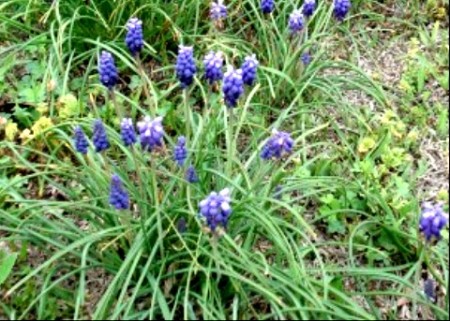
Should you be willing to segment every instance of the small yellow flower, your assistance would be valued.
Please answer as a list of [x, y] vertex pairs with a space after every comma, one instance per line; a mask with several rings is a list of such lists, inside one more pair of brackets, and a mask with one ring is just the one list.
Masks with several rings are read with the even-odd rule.
[[445, 20], [447, 16], [447, 11], [445, 7], [439, 7], [437, 10], [436, 14], [436, 18], [440, 20]]
[[58, 101], [57, 106], [59, 110], [59, 116], [64, 119], [72, 117], [78, 114], [79, 110], [77, 97], [70, 93], [60, 97]]
[[420, 48], [419, 49], [420, 41], [416, 38], [412, 38], [410, 42], [410, 47], [408, 51], [408, 56], [411, 57], [415, 57], [418, 52]]
[[34, 136], [36, 136], [40, 134], [46, 130], [47, 129], [53, 126], [53, 123], [51, 119], [47, 117], [44, 116], [44, 117], [39, 118], [32, 127], [31, 129], [33, 133]]
[[376, 142], [373, 138], [369, 137], [365, 137], [360, 143], [358, 148], [358, 152], [361, 154], [365, 154], [374, 148], [376, 144]]
[[13, 142], [19, 130], [17, 124], [12, 122], [8, 122], [5, 128], [5, 133], [6, 139]]
[[381, 117], [380, 121], [381, 123], [386, 125], [391, 123], [393, 118], [396, 118], [396, 114], [391, 110], [386, 110], [384, 114]]
[[413, 143], [417, 142], [419, 137], [419, 133], [417, 129], [413, 129], [415, 130], [410, 131], [407, 136], [407, 141]]
[[44, 115], [48, 113], [48, 107], [46, 103], [39, 103], [36, 109], [41, 115]]
[[398, 138], [402, 138], [404, 133], [406, 129], [406, 125], [401, 121], [396, 121], [391, 128], [391, 131], [394, 136]]
[[33, 136], [32, 137], [30, 129], [26, 129], [19, 135], [21, 136], [19, 136], [23, 143], [24, 142], [27, 140], [32, 138]]
[[405, 92], [409, 92], [412, 91], [412, 87], [411, 86], [408, 82], [403, 79], [402, 79], [399, 84], [399, 89]]

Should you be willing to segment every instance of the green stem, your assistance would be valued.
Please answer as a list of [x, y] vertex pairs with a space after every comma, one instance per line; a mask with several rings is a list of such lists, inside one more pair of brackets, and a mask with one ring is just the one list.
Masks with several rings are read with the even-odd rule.
[[110, 90], [109, 92], [110, 96], [111, 99], [116, 111], [116, 114], [119, 119], [122, 119], [123, 117], [122, 111], [120, 107], [117, 102], [116, 97], [115, 91], [114, 90]]
[[100, 157], [102, 162], [103, 162], [105, 169], [106, 172], [111, 176], [113, 173], [111, 167], [107, 161], [107, 159], [105, 151], [104, 151], [100, 153]]
[[234, 152], [233, 149], [233, 127], [234, 123], [233, 114], [234, 110], [233, 108], [229, 108], [225, 106], [225, 113], [224, 117], [226, 122], [227, 116], [228, 115], [227, 131], [226, 135], [227, 147], [227, 174], [230, 179], [232, 176], [232, 168]]
[[153, 195], [155, 207], [155, 211], [157, 215], [158, 234], [159, 234], [158, 240], [160, 245], [160, 251], [161, 257], [164, 257], [164, 249], [163, 242], [164, 238], [163, 231], [162, 220], [159, 201], [158, 188], [156, 173], [156, 165], [154, 160], [152, 156], [150, 161], [151, 163], [151, 171], [153, 190]]
[[143, 187], [142, 182], [140, 169], [137, 157], [137, 151], [135, 146], [133, 146], [132, 149], [132, 153], [133, 161], [135, 166], [135, 170], [137, 179], [137, 183], [139, 187], [140, 195], [144, 203], [146, 200], [145, 193]]
[[191, 127], [190, 110], [188, 102], [188, 92], [186, 88], [183, 93], [184, 103], [184, 109], [186, 128], [186, 141], [188, 145], [189, 145], [191, 133]]
[[305, 113], [302, 113], [301, 119], [302, 137], [302, 147], [303, 145], [302, 152], [302, 167], [305, 163], [306, 165], [307, 157], [307, 151], [305, 147], [305, 146], [309, 146], [307, 144], [306, 137], [307, 136], [303, 135], [306, 131], [306, 127], [305, 124], [306, 120], [305, 117]]
[[141, 228], [144, 236], [147, 241], [146, 246], [147, 244], [147, 249], [150, 250], [151, 249], [151, 245], [146, 233], [145, 222], [146, 217], [144, 217], [144, 214], [147, 213], [147, 199], [142, 181], [141, 173], [138, 161], [137, 155], [137, 151], [135, 146], [133, 146], [132, 149], [132, 153], [133, 161], [135, 165], [135, 170], [137, 179], [137, 183], [139, 187], [140, 197], [139, 202], [138, 200], [139, 211], [138, 216], [139, 214]]
[[[151, 116], [154, 117], [156, 116], [156, 111], [152, 103], [152, 99], [146, 83], [146, 81], [143, 86], [144, 92], [146, 96]], [[141, 79], [145, 80], [148, 79], [145, 72], [144, 66], [141, 60], [139, 54], [136, 58], [137, 63], [138, 67], [138, 71], [141, 77]]]
[[430, 272], [433, 277], [440, 285], [444, 287], [445, 286], [445, 282], [435, 269], [433, 267], [431, 263], [429, 258], [428, 253], [427, 247], [425, 247], [425, 250], [424, 261], [428, 271]]
[[[417, 267], [415, 275], [415, 284], [417, 289], [419, 289], [420, 280], [421, 276], [422, 264], [424, 260], [426, 249], [426, 244], [425, 246], [421, 246], [420, 252], [420, 256], [417, 265]], [[414, 320], [418, 320], [418, 304], [417, 299], [418, 293], [415, 294], [417, 295], [414, 295], [412, 311], [412, 317]]]

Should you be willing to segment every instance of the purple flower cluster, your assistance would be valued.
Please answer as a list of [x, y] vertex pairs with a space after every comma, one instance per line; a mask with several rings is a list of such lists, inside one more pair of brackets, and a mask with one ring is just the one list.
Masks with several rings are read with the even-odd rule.
[[433, 205], [429, 203], [425, 203], [423, 206], [419, 224], [420, 230], [424, 235], [427, 241], [430, 241], [433, 237], [438, 240], [441, 238], [441, 230], [448, 224], [449, 218], [448, 214], [444, 212], [442, 204]]
[[302, 10], [304, 16], [309, 17], [313, 15], [316, 9], [316, 0], [305, 0], [303, 5]]
[[199, 182], [199, 179], [196, 171], [193, 165], [189, 166], [186, 172], [185, 179], [190, 183], [195, 183]]
[[229, 189], [225, 189], [218, 193], [213, 192], [205, 199], [199, 203], [200, 209], [200, 213], [206, 220], [206, 222], [210, 229], [214, 232], [216, 228], [220, 225], [226, 227], [230, 215], [232, 211], [230, 204], [231, 202], [230, 191]]
[[222, 72], [223, 64], [223, 55], [220, 51], [216, 53], [212, 51], [207, 55], [206, 55], [204, 59], [205, 77], [208, 81], [211, 84], [215, 83], [214, 82], [222, 80], [223, 76], [223, 70]]
[[334, 16], [335, 16], [337, 20], [342, 21], [344, 20], [349, 11], [351, 7], [351, 1], [349, 0], [334, 0], [334, 7], [333, 12], [334, 10]]
[[312, 56], [307, 52], [302, 54], [300, 60], [301, 58], [302, 63], [306, 66], [310, 64], [312, 60]]
[[111, 205], [118, 210], [124, 210], [128, 209], [130, 205], [128, 193], [124, 190], [122, 182], [119, 177], [115, 173], [112, 177], [111, 181], [110, 190], [109, 201], [110, 205]]
[[294, 10], [291, 14], [289, 18], [289, 28], [292, 34], [294, 34], [300, 32], [304, 27], [304, 18], [303, 14], [301, 10]]
[[118, 73], [113, 56], [108, 51], [103, 51], [100, 58], [99, 63], [99, 74], [101, 83], [110, 90], [117, 84], [118, 80]]
[[284, 154], [288, 154], [292, 152], [294, 145], [294, 141], [289, 133], [280, 131], [274, 129], [271, 137], [265, 144], [261, 153], [261, 158], [267, 160], [274, 158], [278, 158], [278, 159], [282, 158]]
[[174, 159], [179, 166], [183, 166], [187, 158], [188, 154], [186, 146], [186, 139], [184, 136], [180, 136], [178, 139], [177, 145], [175, 146], [174, 151]]
[[270, 14], [275, 8], [275, 1], [273, 0], [261, 0], [261, 2], [260, 6], [263, 13], [264, 14]]
[[142, 25], [142, 21], [137, 18], [131, 18], [127, 23], [126, 28], [127, 26], [127, 32], [125, 41], [127, 46], [130, 51], [134, 56], [138, 55], [141, 51], [144, 45]]
[[436, 285], [433, 279], [429, 278], [424, 283], [424, 293], [427, 298], [432, 302], [435, 303], [437, 299], [436, 292]]
[[179, 52], [176, 65], [176, 73], [177, 77], [180, 82], [183, 89], [187, 88], [193, 83], [194, 77], [197, 71], [196, 65], [193, 52], [193, 47], [179, 46]]
[[230, 66], [229, 69], [224, 76], [223, 89], [224, 97], [226, 105], [230, 108], [236, 107], [239, 99], [244, 92], [244, 87], [243, 74], [241, 69], [236, 70]]
[[78, 126], [75, 128], [74, 143], [76, 151], [82, 154], [87, 154], [89, 144], [85, 134], [81, 127]]
[[227, 17], [227, 7], [223, 4], [223, 0], [217, 0], [217, 2], [214, 1], [211, 3], [210, 16], [213, 21], [216, 21], [224, 19]]
[[253, 85], [256, 79], [257, 71], [259, 64], [258, 60], [256, 59], [256, 55], [252, 55], [245, 58], [245, 60], [242, 66], [241, 67], [243, 80], [245, 85], [251, 86]]
[[125, 146], [130, 146], [136, 143], [137, 139], [135, 129], [131, 118], [124, 118], [121, 123], [121, 134], [122, 142], [123, 140]]
[[138, 122], [137, 124], [141, 145], [144, 150], [151, 151], [155, 148], [163, 146], [163, 142], [164, 130], [162, 124], [163, 117], [157, 117], [153, 120], [148, 116], [146, 116], [143, 121]]
[[95, 147], [96, 152], [101, 152], [109, 148], [110, 144], [108, 140], [105, 128], [102, 121], [98, 118], [94, 123], [92, 140]]

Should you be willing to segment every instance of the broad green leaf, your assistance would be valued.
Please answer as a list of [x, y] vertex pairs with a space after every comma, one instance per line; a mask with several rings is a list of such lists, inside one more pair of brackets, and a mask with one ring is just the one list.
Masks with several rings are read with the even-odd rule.
[[0, 285], [3, 284], [11, 273], [17, 258], [17, 253], [12, 253], [14, 254], [9, 254], [5, 257], [0, 260]]

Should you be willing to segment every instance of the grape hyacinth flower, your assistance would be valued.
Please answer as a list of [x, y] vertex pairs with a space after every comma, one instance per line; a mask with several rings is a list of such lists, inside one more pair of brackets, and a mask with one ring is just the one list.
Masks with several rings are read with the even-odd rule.
[[425, 295], [431, 302], [436, 303], [437, 299], [436, 290], [436, 285], [433, 279], [429, 278], [424, 282], [424, 293]]
[[223, 88], [224, 97], [226, 105], [230, 108], [236, 107], [239, 99], [244, 92], [244, 87], [243, 74], [241, 69], [236, 70], [232, 67], [229, 67], [229, 70], [225, 73], [224, 77]]
[[110, 144], [108, 140], [105, 128], [101, 120], [99, 119], [94, 122], [93, 135], [92, 140], [95, 147], [96, 152], [100, 153], [101, 152], [109, 148]]
[[188, 154], [186, 146], [186, 139], [184, 136], [180, 136], [178, 139], [177, 145], [175, 146], [174, 151], [174, 159], [176, 162], [180, 167], [184, 165], [186, 159]]
[[99, 63], [99, 70], [100, 82], [111, 91], [116, 84], [117, 84], [118, 80], [118, 73], [117, 68], [115, 64], [114, 58], [111, 53], [107, 52], [108, 51], [103, 51], [100, 58]]
[[177, 77], [181, 84], [181, 87], [184, 89], [191, 85], [193, 82], [195, 73], [197, 72], [197, 68], [195, 62], [193, 52], [193, 47], [179, 46], [179, 52], [176, 65], [176, 73]]
[[310, 64], [312, 60], [312, 56], [309, 53], [305, 52], [307, 53], [303, 53], [300, 59], [301, 59], [302, 63], [306, 66]]
[[280, 200], [282, 199], [283, 187], [282, 185], [277, 185], [275, 188], [273, 196], [276, 200]]
[[121, 180], [118, 175], [114, 174], [112, 177], [111, 181], [110, 190], [109, 201], [110, 205], [111, 205], [118, 210], [125, 210], [129, 208], [129, 196], [128, 194], [123, 187], [122, 181]]
[[182, 234], [186, 232], [187, 230], [187, 222], [185, 218], [183, 217], [181, 217], [177, 222], [177, 228], [178, 232]]
[[303, 15], [307, 17], [311, 17], [314, 13], [316, 9], [316, 0], [305, 0], [303, 5], [302, 10]]
[[351, 7], [351, 1], [349, 0], [334, 0], [334, 7], [333, 12], [334, 10], [334, 16], [335, 16], [337, 20], [342, 21], [344, 20], [349, 11]]
[[257, 59], [256, 60], [256, 55], [252, 55], [245, 58], [245, 60], [241, 68], [242, 72], [242, 77], [245, 85], [252, 86], [256, 80], [257, 70], [259, 63]]
[[280, 131], [274, 129], [272, 133], [272, 137], [268, 140], [266, 144], [265, 144], [261, 153], [261, 159], [268, 160], [274, 158], [278, 158], [278, 159], [282, 158], [284, 154], [288, 154], [292, 152], [294, 145], [294, 141], [289, 133]]
[[211, 3], [210, 16], [213, 21], [218, 21], [224, 19], [226, 19], [228, 11], [227, 12], [227, 7], [223, 4], [223, 0], [217, 0], [217, 2], [214, 1]]
[[135, 129], [131, 118], [124, 118], [121, 123], [121, 134], [122, 142], [123, 140], [125, 146], [130, 146], [136, 143], [137, 139]]
[[206, 220], [206, 222], [210, 229], [214, 232], [219, 225], [225, 228], [228, 222], [229, 217], [232, 211], [230, 205], [231, 199], [230, 194], [230, 190], [227, 188], [218, 193], [213, 192], [205, 199], [200, 203], [200, 213]]
[[270, 14], [275, 8], [275, 1], [273, 0], [261, 0], [261, 6], [260, 6], [263, 13], [264, 14]]
[[88, 151], [88, 147], [89, 145], [88, 141], [84, 132], [79, 125], [75, 128], [74, 143], [76, 151], [84, 155], [86, 155]]
[[299, 32], [303, 30], [304, 26], [304, 17], [301, 11], [302, 10], [294, 10], [291, 14], [289, 18], [289, 28], [292, 34], [298, 33]]
[[211, 84], [215, 83], [214, 82], [222, 80], [223, 76], [223, 70], [222, 72], [223, 64], [223, 54], [220, 52], [215, 53], [212, 51], [207, 55], [206, 55], [204, 59], [205, 77], [208, 81]]
[[137, 126], [140, 138], [140, 141], [143, 149], [151, 152], [154, 148], [163, 146], [163, 140], [164, 132], [162, 124], [163, 117], [158, 117], [152, 120], [149, 116], [146, 116], [143, 121], [138, 122]]
[[448, 223], [449, 219], [448, 214], [444, 213], [442, 204], [433, 205], [430, 203], [425, 203], [423, 206], [419, 224], [420, 230], [424, 235], [427, 241], [431, 241], [433, 237], [438, 240], [441, 238], [441, 231]]
[[199, 182], [199, 179], [196, 171], [194, 167], [192, 166], [193, 165], [189, 166], [186, 172], [185, 179], [190, 183], [195, 183]]
[[137, 56], [141, 51], [144, 45], [142, 25], [142, 21], [135, 17], [130, 19], [127, 23], [126, 28], [127, 26], [127, 32], [125, 41], [128, 48], [133, 56]]

